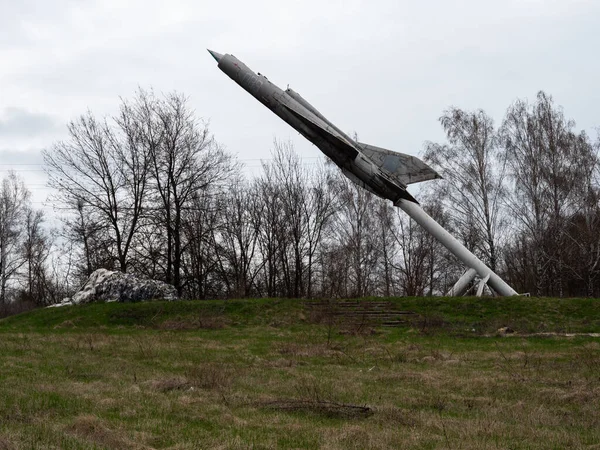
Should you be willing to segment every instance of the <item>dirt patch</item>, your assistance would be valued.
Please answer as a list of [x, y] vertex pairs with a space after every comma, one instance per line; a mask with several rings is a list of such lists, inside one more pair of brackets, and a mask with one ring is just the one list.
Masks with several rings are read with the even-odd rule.
[[260, 406], [267, 409], [292, 412], [300, 412], [333, 418], [352, 419], [361, 419], [371, 416], [373, 413], [372, 409], [366, 406], [346, 404], [324, 401], [300, 400], [276, 400], [263, 403]]

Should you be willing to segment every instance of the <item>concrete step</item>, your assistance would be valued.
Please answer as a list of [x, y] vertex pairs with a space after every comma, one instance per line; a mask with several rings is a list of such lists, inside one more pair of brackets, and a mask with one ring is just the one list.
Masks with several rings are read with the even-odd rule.
[[342, 300], [333, 302], [323, 301], [306, 301], [304, 306], [312, 312], [319, 312], [323, 314], [330, 314], [338, 320], [344, 320], [346, 323], [359, 324], [363, 323], [367, 325], [388, 327], [399, 326], [408, 322], [405, 318], [418, 315], [411, 311], [397, 310], [393, 303], [385, 301], [350, 301]]

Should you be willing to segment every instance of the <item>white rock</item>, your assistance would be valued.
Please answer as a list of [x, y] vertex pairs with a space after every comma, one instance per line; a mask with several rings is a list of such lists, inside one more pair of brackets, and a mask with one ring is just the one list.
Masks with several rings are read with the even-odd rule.
[[130, 274], [102, 269], [98, 269], [92, 273], [80, 291], [75, 294], [72, 298], [66, 298], [58, 304], [51, 306], [63, 306], [95, 302], [135, 302], [151, 300], [177, 300], [178, 296], [175, 287], [161, 281], [140, 278]]
[[508, 327], [502, 327], [497, 330], [497, 333], [501, 335], [514, 334], [515, 332], [512, 328]]

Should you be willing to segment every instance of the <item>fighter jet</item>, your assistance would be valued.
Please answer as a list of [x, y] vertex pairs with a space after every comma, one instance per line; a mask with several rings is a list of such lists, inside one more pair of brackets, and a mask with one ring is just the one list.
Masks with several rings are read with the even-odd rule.
[[395, 204], [401, 199], [417, 202], [407, 191], [407, 185], [441, 177], [428, 165], [416, 157], [355, 141], [339, 129], [298, 93], [288, 87], [285, 91], [269, 81], [265, 76], [254, 72], [233, 55], [227, 54], [223, 55], [208, 49], [222, 71], [254, 97], [316, 146], [337, 165], [350, 180], [380, 197], [391, 200]]
[[462, 295], [476, 276], [480, 277], [478, 292], [480, 296], [486, 283], [497, 293], [505, 296], [518, 295], [511, 287], [426, 213], [407, 190], [407, 185], [432, 179], [441, 178], [434, 170], [418, 158], [353, 140], [327, 119], [313, 106], [296, 92], [289, 88], [284, 91], [272, 83], [263, 75], [255, 73], [233, 55], [228, 54], [224, 55], [208, 50], [217, 62], [220, 69], [244, 89], [315, 145], [338, 166], [346, 176], [355, 183], [382, 198], [390, 200], [429, 232], [470, 269], [461, 277], [450, 292], [451, 295]]

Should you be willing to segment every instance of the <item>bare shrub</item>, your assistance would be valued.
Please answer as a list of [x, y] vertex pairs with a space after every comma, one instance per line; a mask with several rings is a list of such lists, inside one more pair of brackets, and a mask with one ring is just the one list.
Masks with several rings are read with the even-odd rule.
[[307, 322], [313, 324], [321, 324], [330, 322], [333, 315], [334, 315], [334, 311], [332, 307], [328, 302], [325, 307], [313, 307], [308, 310], [308, 315]]
[[112, 340], [111, 337], [106, 334], [98, 332], [99, 333], [90, 333], [67, 335], [61, 341], [62, 344], [69, 349], [76, 352], [85, 351], [94, 352], [110, 344]]
[[578, 356], [579, 361], [589, 370], [593, 372], [600, 373], [600, 351], [598, 351], [599, 344], [595, 342], [585, 347], [585, 351], [581, 351]]
[[86, 346], [90, 351], [94, 351], [95, 347], [95, 339], [94, 335], [90, 334], [86, 334], [81, 337], [81, 338], [84, 342]]
[[524, 345], [521, 347], [521, 351], [514, 352], [510, 355], [504, 352], [497, 342], [496, 347], [500, 357], [497, 366], [509, 376], [512, 380], [519, 382], [524, 382], [545, 376], [542, 365], [543, 361], [541, 356], [538, 353], [532, 352]]
[[137, 350], [137, 354], [140, 359], [155, 359], [158, 355], [158, 351], [156, 339], [155, 337], [146, 336], [143, 338], [134, 338], [134, 342]]
[[390, 361], [393, 363], [407, 363], [409, 360], [409, 356], [407, 351], [405, 350], [401, 350], [393, 354], [389, 353]]
[[202, 365], [194, 366], [186, 371], [186, 376], [190, 384], [203, 389], [212, 390], [222, 390], [228, 388], [232, 383], [234, 376], [234, 372], [230, 367], [223, 364], [215, 363], [207, 363]]
[[298, 397], [302, 400], [320, 402], [333, 402], [338, 399], [338, 395], [334, 390], [332, 383], [326, 383], [313, 376], [306, 376], [300, 378], [295, 384], [294, 388]]
[[417, 320], [417, 324], [419, 329], [422, 334], [428, 335], [442, 330], [448, 327], [448, 323], [441, 316], [435, 315], [427, 315], [421, 317]]

